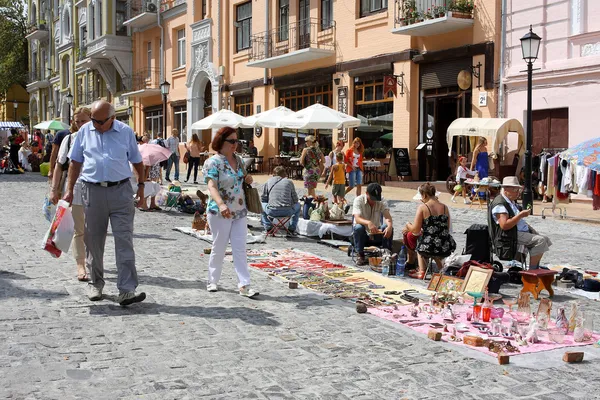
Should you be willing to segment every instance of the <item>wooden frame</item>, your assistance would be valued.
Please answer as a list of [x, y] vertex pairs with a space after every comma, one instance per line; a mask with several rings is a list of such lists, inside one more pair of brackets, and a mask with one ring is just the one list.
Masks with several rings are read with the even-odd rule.
[[438, 285], [437, 286], [436, 291], [439, 292], [445, 291], [449, 291], [447, 287], [448, 283], [450, 282], [454, 282], [455, 284], [454, 291], [461, 291], [462, 287], [464, 283], [463, 279], [458, 277], [443, 275], [440, 280]]
[[427, 289], [433, 291], [437, 291], [437, 288], [439, 283], [442, 276], [440, 273], [437, 273], [433, 274], [428, 286]]
[[485, 290], [492, 275], [494, 271], [493, 269], [487, 269], [474, 266], [471, 266], [465, 278], [461, 291], [466, 292], [474, 292], [483, 293]]

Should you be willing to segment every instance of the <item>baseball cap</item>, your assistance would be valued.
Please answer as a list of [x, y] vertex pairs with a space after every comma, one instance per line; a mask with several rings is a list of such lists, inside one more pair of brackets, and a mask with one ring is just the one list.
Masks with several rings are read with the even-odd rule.
[[370, 183], [367, 187], [366, 192], [368, 193], [372, 200], [377, 201], [381, 201], [382, 197], [382, 190], [381, 186], [377, 183]]

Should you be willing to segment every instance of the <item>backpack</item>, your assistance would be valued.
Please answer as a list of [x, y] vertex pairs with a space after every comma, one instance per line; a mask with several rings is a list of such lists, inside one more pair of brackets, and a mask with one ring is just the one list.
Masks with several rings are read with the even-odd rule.
[[490, 243], [488, 226], [480, 224], [473, 224], [463, 233], [467, 235], [465, 248], [462, 254], [471, 254], [471, 260], [483, 263], [490, 263]]

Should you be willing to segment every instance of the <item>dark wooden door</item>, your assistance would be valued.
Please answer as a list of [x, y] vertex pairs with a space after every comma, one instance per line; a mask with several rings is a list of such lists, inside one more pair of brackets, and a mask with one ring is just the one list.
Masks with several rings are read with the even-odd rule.
[[540, 153], [545, 148], [568, 148], [568, 108], [555, 109], [538, 110], [532, 111], [533, 132], [532, 151], [534, 155]]

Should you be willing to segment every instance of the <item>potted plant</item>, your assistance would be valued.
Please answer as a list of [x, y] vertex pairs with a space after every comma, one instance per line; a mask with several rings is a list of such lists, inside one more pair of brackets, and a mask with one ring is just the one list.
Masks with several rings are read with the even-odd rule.
[[442, 5], [438, 5], [440, 6], [433, 5], [432, 7], [433, 13], [435, 18], [440, 18], [445, 16], [446, 8]]
[[448, 7], [448, 11], [452, 11], [452, 16], [458, 18], [465, 18], [467, 19], [472, 18], [472, 14], [475, 7], [474, 0], [453, 0]]
[[416, 4], [415, 0], [404, 0], [402, 4], [402, 16], [400, 20], [402, 26], [408, 25], [414, 23], [413, 14], [416, 9]]
[[424, 11], [423, 16], [425, 20], [432, 19], [434, 18], [431, 8], [430, 8], [425, 12]]

